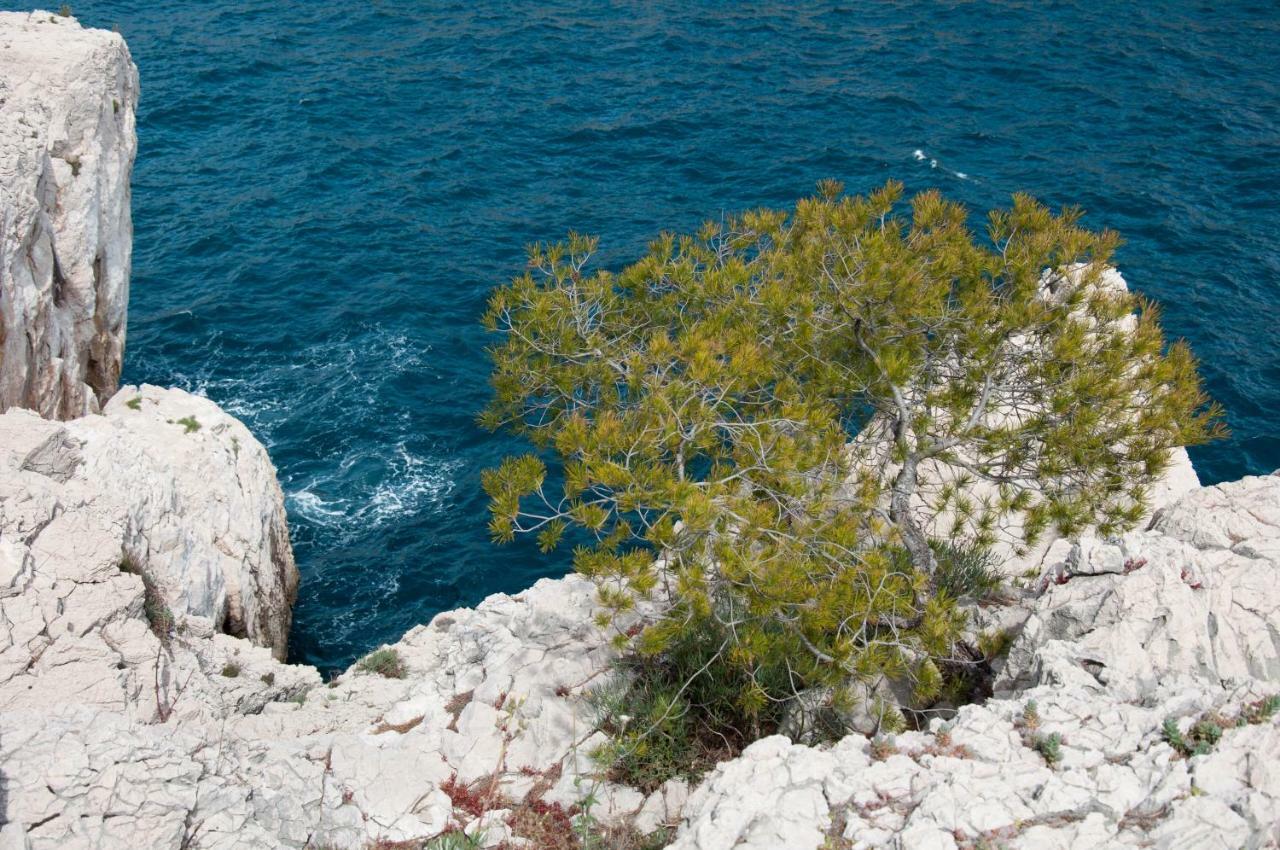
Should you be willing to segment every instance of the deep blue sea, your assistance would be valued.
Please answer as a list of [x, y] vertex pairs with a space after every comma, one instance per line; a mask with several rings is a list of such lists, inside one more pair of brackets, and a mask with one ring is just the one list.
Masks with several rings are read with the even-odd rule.
[[303, 2], [80, 0], [73, 9], [86, 24], [121, 28], [141, 69], [140, 149], [134, 180], [135, 255], [125, 380], [179, 385], [207, 395], [244, 420], [268, 446], [280, 471], [302, 574], [292, 656], [331, 669], [447, 609], [565, 572], [568, 556], [542, 557], [528, 544], [498, 549], [487, 541], [479, 472], [516, 446], [473, 425], [487, 398], [486, 336], [477, 323], [488, 290], [521, 270], [524, 244], [578, 230], [601, 235], [604, 263], [621, 265], [661, 229], [687, 229], [724, 211], [788, 203], [830, 176], [859, 191], [899, 177], [912, 189], [936, 186], [980, 209], [1002, 203], [1016, 190], [1089, 210], [1088, 223], [1118, 229], [1128, 240], [1118, 259], [1131, 286], [1163, 303], [1166, 330], [1193, 342], [1213, 394], [1228, 409], [1233, 440], [1192, 452], [1201, 477], [1209, 483], [1280, 467], [1280, 348], [1280, 9], [1272, 2], [868, 2], [864, 3], [546, 2]]

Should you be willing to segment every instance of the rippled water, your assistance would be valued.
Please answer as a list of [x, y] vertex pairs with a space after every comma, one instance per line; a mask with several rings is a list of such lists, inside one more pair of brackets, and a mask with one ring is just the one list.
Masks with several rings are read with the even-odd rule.
[[1091, 224], [1119, 229], [1129, 239], [1119, 258], [1130, 284], [1164, 303], [1167, 329], [1194, 342], [1213, 392], [1228, 408], [1235, 438], [1192, 454], [1203, 479], [1216, 481], [1280, 467], [1280, 441], [1271, 414], [1280, 402], [1280, 369], [1274, 335], [1280, 303], [1280, 18], [1273, 3], [1081, 2], [785, 4], [676, 2], [519, 4], [504, 2], [76, 2], [82, 21], [121, 28], [142, 71], [141, 149], [134, 184], [136, 244], [126, 380], [181, 385], [205, 393], [242, 418], [269, 445], [286, 491], [303, 581], [293, 640], [294, 657], [331, 668], [445, 609], [565, 571], [564, 557], [543, 558], [526, 544], [500, 550], [486, 541], [478, 473], [512, 446], [472, 426], [486, 398], [485, 337], [476, 322], [487, 290], [519, 270], [523, 244], [576, 229], [602, 235], [606, 263], [623, 262], [661, 228], [688, 228], [723, 211], [790, 201], [827, 176], [860, 190], [897, 176], [914, 189], [935, 185], [979, 208], [1001, 203], [1016, 189], [1089, 209]]

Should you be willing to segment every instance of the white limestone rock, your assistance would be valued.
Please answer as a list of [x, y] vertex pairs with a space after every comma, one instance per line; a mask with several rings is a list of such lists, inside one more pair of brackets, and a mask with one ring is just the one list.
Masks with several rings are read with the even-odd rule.
[[99, 410], [116, 390], [122, 367], [131, 255], [130, 178], [136, 150], [135, 111], [138, 95], [138, 72], [120, 35], [81, 27], [74, 19], [45, 12], [0, 12], [0, 413], [13, 406], [30, 408], [49, 418], [69, 419]]
[[[1253, 680], [1280, 681], [1280, 486], [1280, 478], [1268, 475], [1194, 491], [1167, 509], [1155, 522], [1152, 531], [1132, 533], [1111, 544], [1088, 538], [1075, 544], [1066, 560], [1046, 582], [1045, 592], [1012, 649], [996, 688], [1019, 688], [1085, 671], [1115, 693], [1134, 700], [1171, 676], [1195, 677], [1226, 688]], [[1058, 642], [1063, 651], [1046, 663], [1046, 647]]]
[[103, 413], [63, 423], [43, 420], [18, 408], [0, 416], [0, 538], [22, 541], [50, 578], [78, 582], [106, 582], [126, 559], [156, 585], [174, 613], [207, 619], [214, 629], [244, 636], [284, 657], [298, 577], [289, 542], [283, 497], [266, 450], [241, 423], [210, 401], [176, 389], [125, 387]]

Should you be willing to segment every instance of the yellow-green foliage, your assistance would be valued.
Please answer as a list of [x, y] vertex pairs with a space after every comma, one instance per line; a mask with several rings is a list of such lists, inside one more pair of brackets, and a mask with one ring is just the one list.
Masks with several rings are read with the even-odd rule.
[[[1218, 411], [1208, 403], [1185, 345], [1166, 346], [1150, 304], [1096, 285], [1119, 239], [1080, 228], [1077, 209], [1056, 214], [1023, 195], [989, 217], [984, 237], [972, 232], [966, 210], [931, 191], [904, 202], [894, 182], [866, 197], [848, 197], [831, 182], [788, 212], [762, 210], [705, 226], [694, 236], [661, 235], [639, 261], [617, 272], [589, 268], [597, 240], [573, 234], [564, 244], [531, 248], [527, 273], [493, 293], [484, 322], [498, 337], [492, 352], [494, 398], [481, 423], [527, 436], [541, 452], [508, 459], [484, 475], [496, 541], [532, 532], [545, 552], [572, 540], [576, 569], [597, 581], [606, 626], [643, 596], [658, 595], [666, 613], [637, 633], [618, 629], [618, 643], [655, 658], [692, 629], [726, 636], [709, 663], [747, 681], [736, 699], [748, 717], [784, 696], [759, 683], [755, 671], [786, 668], [788, 690], [886, 677], [911, 680], [924, 699], [939, 688], [938, 668], [922, 658], [946, 658], [963, 623], [950, 592], [940, 589], [938, 555], [910, 504], [918, 499], [949, 518], [957, 545], [989, 545], [1000, 520], [1019, 515], [1031, 537], [1052, 526], [1067, 532], [1093, 522], [1107, 533], [1136, 523], [1149, 487], [1167, 465], [1170, 447], [1200, 442], [1219, 434]], [[916, 475], [927, 462], [948, 462], [967, 478], [939, 484]], [[987, 481], [995, 495], [980, 501], [969, 495], [968, 481]]]

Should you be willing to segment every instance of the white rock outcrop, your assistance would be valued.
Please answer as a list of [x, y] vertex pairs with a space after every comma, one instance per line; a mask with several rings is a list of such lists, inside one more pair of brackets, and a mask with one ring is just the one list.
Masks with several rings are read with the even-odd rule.
[[[277, 664], [266, 652], [229, 637], [176, 631], [166, 649], [146, 626], [139, 580], [116, 574], [98, 581], [97, 596], [110, 596], [112, 613], [58, 654], [69, 664], [94, 657], [89, 641], [112, 663], [78, 671], [79, 681], [91, 681], [109, 665], [141, 680], [143, 688], [95, 687], [75, 691], [63, 680], [56, 705], [19, 697], [0, 709], [0, 788], [5, 818], [33, 849], [138, 847], [173, 848], [364, 848], [374, 842], [425, 839], [478, 820], [457, 790], [466, 787], [514, 805], [529, 798], [568, 807], [593, 790], [601, 800], [598, 816], [641, 814], [653, 823], [672, 818], [684, 794], [675, 786], [651, 796], [600, 781], [589, 753], [603, 738], [594, 728], [582, 693], [599, 683], [612, 655], [606, 635], [590, 624], [595, 588], [585, 579], [544, 580], [517, 597], [493, 596], [477, 608], [449, 612], [411, 631], [394, 648], [404, 675], [393, 679], [355, 667], [323, 688], [314, 669]], [[21, 598], [39, 597], [34, 578], [20, 580]], [[0, 685], [4, 699], [32, 686], [12, 681]], [[491, 844], [500, 840], [502, 816], [489, 815]], [[152, 674], [163, 677], [160, 702], [149, 689]]]
[[0, 412], [18, 405], [50, 418], [67, 419], [98, 410], [116, 390], [122, 368], [131, 255], [130, 178], [136, 149], [135, 116], [139, 74], [120, 35], [81, 27], [75, 20], [47, 12], [0, 12]]
[[[266, 450], [243, 425], [212, 402], [177, 389], [124, 387], [103, 413], [65, 422], [45, 420], [19, 408], [0, 416], [0, 539], [26, 547], [38, 571], [54, 582], [118, 585], [121, 564], [146, 575], [175, 614], [205, 621], [207, 631], [225, 631], [271, 649], [279, 659], [285, 656], [298, 575], [289, 543], [283, 496]], [[25, 654], [45, 651], [30, 643], [12, 658], [0, 653], [0, 671], [26, 664]], [[42, 634], [49, 626], [49, 612], [30, 612], [29, 627]], [[19, 605], [21, 600], [0, 600], [0, 605]]]

